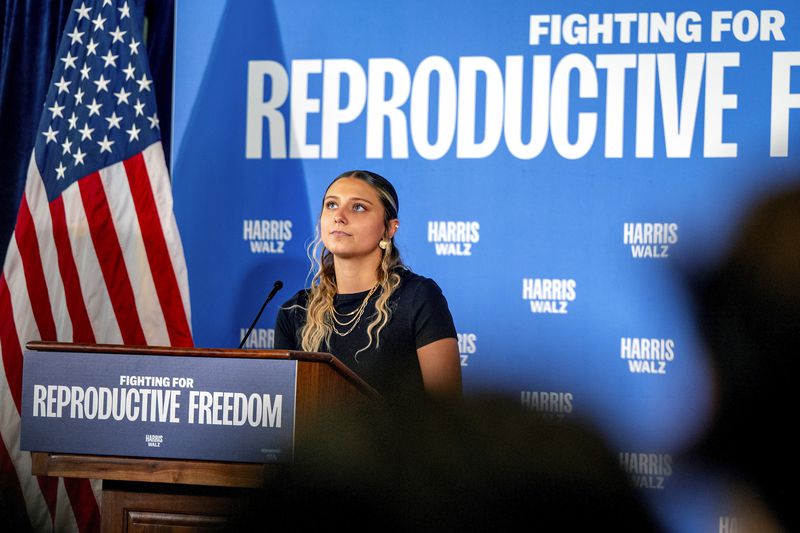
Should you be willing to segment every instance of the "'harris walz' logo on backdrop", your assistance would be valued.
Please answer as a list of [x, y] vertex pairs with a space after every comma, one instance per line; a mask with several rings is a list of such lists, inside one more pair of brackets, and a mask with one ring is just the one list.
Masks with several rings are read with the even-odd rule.
[[521, 405], [526, 409], [537, 412], [545, 417], [560, 420], [573, 411], [573, 394], [568, 392], [521, 391]]
[[672, 456], [669, 454], [647, 453], [620, 452], [619, 457], [620, 463], [623, 469], [629, 476], [634, 486], [638, 488], [658, 490], [663, 490], [665, 486], [666, 480], [673, 474], [672, 461]]
[[522, 299], [530, 301], [530, 309], [532, 313], [568, 314], [568, 303], [576, 300], [576, 281], [572, 279], [559, 279], [526, 278], [522, 279]]
[[675, 343], [673, 339], [650, 338], [642, 338], [620, 337], [620, 358], [626, 360], [630, 373], [666, 374], [668, 364], [674, 360], [675, 354]]
[[461, 367], [468, 366], [468, 359], [477, 352], [477, 337], [475, 333], [457, 333], [457, 337], [461, 363]]
[[160, 447], [163, 442], [163, 435], [147, 434], [145, 436], [145, 441], [148, 447]]
[[719, 522], [718, 533], [744, 533], [753, 531], [757, 531], [750, 527], [752, 524], [747, 524], [741, 517], [735, 516], [723, 515], [719, 517]]
[[[243, 347], [243, 348], [266, 349], [274, 349], [274, 340], [275, 330], [272, 328], [267, 329], [263, 328], [254, 328]], [[240, 334], [239, 338], [240, 342], [246, 333], [248, 328], [240, 328]]]
[[678, 240], [678, 223], [624, 223], [624, 244], [630, 246], [632, 257], [637, 258], [665, 258], [669, 257], [670, 246], [676, 244]]
[[477, 221], [428, 221], [428, 242], [434, 243], [436, 255], [443, 256], [472, 256], [473, 245], [479, 241], [480, 237], [479, 233], [480, 225]]
[[258, 253], [281, 254], [285, 253], [285, 243], [292, 239], [292, 220], [243, 219], [243, 240], [249, 242], [251, 253]]

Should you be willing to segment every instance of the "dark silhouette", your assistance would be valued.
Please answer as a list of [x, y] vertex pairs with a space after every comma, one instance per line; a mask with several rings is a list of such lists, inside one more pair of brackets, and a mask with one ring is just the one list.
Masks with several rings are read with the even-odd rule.
[[712, 426], [697, 451], [699, 456], [729, 469], [752, 489], [786, 529], [800, 530], [795, 487], [798, 471], [797, 447], [792, 436], [795, 417], [798, 358], [800, 354], [800, 188], [768, 198], [758, 205], [746, 219], [730, 251], [719, 265], [695, 284], [699, 319], [716, 370], [718, 407]]
[[[387, 531], [490, 531], [521, 527], [527, 530], [562, 531], [611, 526], [614, 531], [651, 531], [659, 529], [640, 502], [614, 457], [597, 435], [584, 427], [543, 419], [510, 401], [484, 398], [459, 405], [429, 402], [384, 410], [376, 408], [340, 413], [321, 422], [297, 451], [295, 464], [267, 487], [264, 501], [300, 530], [328, 528], [365, 529]], [[234, 527], [265, 524], [264, 505], [251, 508]]]

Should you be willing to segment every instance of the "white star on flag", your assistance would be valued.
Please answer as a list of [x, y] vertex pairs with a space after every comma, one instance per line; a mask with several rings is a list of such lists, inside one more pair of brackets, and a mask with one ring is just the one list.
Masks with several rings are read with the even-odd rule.
[[71, 39], [71, 44], [82, 44], [82, 37], [84, 34], [84, 32], [79, 32], [77, 27], [77, 25], [72, 33], [68, 33], [67, 35], [69, 35]]
[[111, 53], [110, 49], [105, 56], [101, 56], [104, 60], [105, 61], [104, 68], [106, 68], [110, 65], [116, 67], [116, 60], [119, 56]]
[[63, 76], [61, 76], [60, 80], [53, 85], [59, 88], [58, 92], [59, 94], [63, 92], [69, 92], [68, 88], [71, 83], [71, 81], [65, 81]]
[[112, 44], [116, 42], [124, 42], [123, 39], [123, 35], [124, 35], [128, 32], [126, 31], [121, 31], [119, 25], [118, 25], [115, 31], [109, 33], [113, 37]]
[[57, 179], [64, 179], [64, 175], [67, 168], [63, 166], [63, 163], [59, 163], [59, 165], [56, 169], [57, 175]]
[[115, 112], [111, 112], [113, 113], [109, 116], [104, 119], [108, 121], [108, 129], [110, 130], [114, 128], [120, 128], [119, 124], [122, 119], [122, 117], [118, 117]]
[[75, 160], [75, 165], [82, 164], [86, 154], [81, 151], [80, 147], [79, 146], [76, 152], [73, 156]]
[[116, 142], [112, 140], [109, 140], [107, 135], [104, 137], [102, 141], [98, 141], [97, 143], [100, 147], [100, 153], [107, 152], [111, 153], [111, 146]]
[[151, 117], [147, 117], [150, 122], [151, 126], [150, 124], [151, 129], [157, 128], [159, 125], [159, 119], [158, 119], [156, 114], [154, 113]]
[[46, 143], [53, 142], [57, 142], [56, 140], [56, 136], [58, 132], [58, 130], [53, 131], [52, 126], [51, 124], [48, 128], [48, 131], [41, 133], [47, 138]]
[[139, 91], [150, 91], [150, 85], [152, 81], [147, 79], [145, 74], [143, 74], [141, 79], [140, 80], [136, 80], [136, 82], [139, 86]]
[[129, 43], [130, 51], [131, 55], [134, 55], [138, 54], [138, 47], [140, 44], [140, 42], [138, 42], [133, 38], [131, 38], [131, 42]]
[[117, 59], [119, 56], [111, 53], [110, 49], [107, 54], [103, 56], [102, 55], [103, 59], [106, 63], [106, 64], [102, 66], [107, 69], [110, 64], [113, 68], [117, 66]]
[[129, 141], [133, 141], [134, 139], [138, 140], [139, 136], [139, 134], [141, 130], [137, 128], [135, 124], [129, 129], [125, 130], [129, 135]]
[[84, 2], [82, 2], [80, 8], [78, 8], [74, 10], [78, 15], [78, 20], [85, 18], [88, 20], [90, 19], [89, 14], [90, 10], [92, 9], [86, 7]]
[[91, 135], [94, 131], [96, 129], [92, 128], [89, 128], [88, 123], [85, 123], [83, 128], [78, 130], [81, 134], [81, 141], [88, 139], [91, 140]]
[[117, 103], [118, 105], [124, 102], [125, 104], [129, 103], [128, 98], [131, 94], [130, 92], [126, 92], [123, 86], [118, 92], [114, 93], [114, 94], [117, 98]]
[[87, 56], [96, 54], [96, 49], [98, 45], [99, 47], [99, 43], [94, 42], [93, 36], [87, 44]]
[[107, 19], [100, 16], [102, 15], [98, 13], [97, 18], [91, 22], [95, 25], [94, 30], [96, 31], [103, 30], [104, 28], [104, 23], [105, 23]]
[[99, 111], [103, 104], [101, 103], [96, 102], [96, 98], [93, 98], [91, 104], [87, 105], [89, 109], [89, 116], [98, 115], [99, 117]]
[[48, 108], [53, 114], [53, 118], [58, 117], [64, 118], [62, 113], [65, 106], [60, 106], [56, 101], [53, 106]]
[[78, 58], [77, 56], [71, 56], [70, 52], [68, 51], [66, 57], [59, 59], [65, 63], [65, 70], [69, 68], [74, 68], [76, 67], [75, 63]]
[[71, 130], [76, 129], [78, 117], [74, 111], [73, 111], [69, 119], [68, 118], [69, 126], [69, 130]]
[[98, 93], [102, 91], [108, 91], [107, 87], [111, 80], [106, 80], [103, 75], [104, 74], [101, 74], [99, 79], [94, 81], [93, 83], [97, 86], [97, 91]]

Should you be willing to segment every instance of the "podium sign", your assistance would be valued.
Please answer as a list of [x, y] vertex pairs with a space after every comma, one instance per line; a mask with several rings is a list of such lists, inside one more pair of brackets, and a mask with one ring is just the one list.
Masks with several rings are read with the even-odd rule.
[[296, 400], [297, 360], [177, 356], [147, 356], [118, 354], [26, 351], [24, 355], [21, 449], [62, 453], [263, 463], [288, 462], [292, 459]]

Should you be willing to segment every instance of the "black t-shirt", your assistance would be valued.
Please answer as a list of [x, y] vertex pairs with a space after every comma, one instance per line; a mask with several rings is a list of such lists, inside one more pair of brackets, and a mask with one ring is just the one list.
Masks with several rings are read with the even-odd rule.
[[[366, 330], [375, 313], [374, 303], [378, 299], [379, 290], [372, 295], [356, 328], [345, 337], [332, 333], [330, 345], [321, 347], [319, 351], [330, 352], [355, 372], [389, 400], [419, 397], [424, 391], [422, 377], [416, 350], [432, 342], [445, 338], [456, 338], [456, 332], [448, 306], [440, 287], [432, 280], [403, 269], [399, 272], [402, 280], [390, 298], [391, 318], [380, 334], [380, 346], [376, 349], [375, 333], [373, 329], [373, 342], [369, 349], [356, 353], [368, 344]], [[305, 323], [308, 288], [297, 293], [281, 307], [278, 314], [275, 331], [275, 349], [302, 350], [300, 332]], [[342, 321], [346, 322], [349, 318], [340, 315], [354, 311], [361, 305], [368, 292], [335, 295], [334, 305]], [[345, 332], [350, 328], [337, 325], [338, 331]]]

